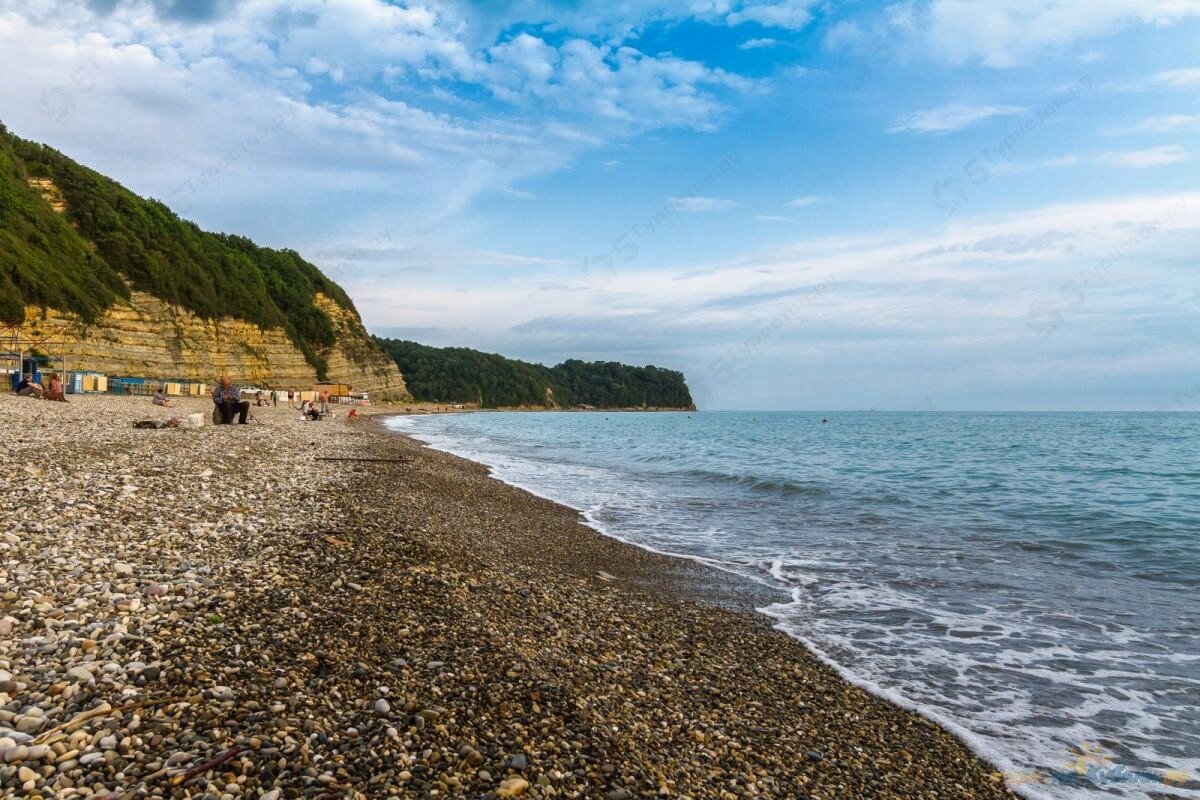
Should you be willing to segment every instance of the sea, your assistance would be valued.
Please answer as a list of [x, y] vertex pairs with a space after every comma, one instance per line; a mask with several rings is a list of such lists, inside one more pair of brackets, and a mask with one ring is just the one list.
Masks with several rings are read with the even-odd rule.
[[488, 465], [495, 478], [574, 508], [598, 531], [641, 547], [694, 560], [778, 590], [778, 602], [757, 609], [859, 686], [921, 713], [947, 727], [994, 765], [1013, 789], [1030, 798], [1133, 798], [1200, 797], [1200, 413], [1033, 413], [843, 412], [555, 413], [483, 412], [391, 418], [388, 424], [437, 448]]

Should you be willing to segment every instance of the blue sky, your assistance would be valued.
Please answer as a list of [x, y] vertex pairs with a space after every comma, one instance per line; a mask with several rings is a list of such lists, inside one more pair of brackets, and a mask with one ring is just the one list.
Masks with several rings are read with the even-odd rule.
[[0, 117], [14, 132], [52, 145], [208, 227], [299, 250], [348, 288], [370, 330], [439, 345], [463, 345], [551, 363], [571, 356], [683, 368], [703, 408], [1072, 409], [1196, 409], [1200, 395], [1200, 0], [913, 0], [909, 2], [662, 0], [655, 2], [388, 3], [383, 0], [0, 1]]

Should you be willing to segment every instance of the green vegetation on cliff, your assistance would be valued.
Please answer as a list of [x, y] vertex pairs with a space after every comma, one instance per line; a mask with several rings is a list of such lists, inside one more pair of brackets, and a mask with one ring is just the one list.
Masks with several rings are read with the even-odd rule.
[[599, 408], [693, 408], [693, 403], [683, 373], [651, 366], [634, 367], [613, 362], [588, 362], [569, 360], [553, 367], [519, 361], [466, 348], [435, 348], [408, 341], [378, 338], [374, 340], [395, 360], [413, 397], [420, 401], [450, 403], [475, 403], [488, 408], [525, 406], [566, 408], [587, 405]]
[[[349, 311], [355, 310], [345, 292], [294, 251], [263, 248], [242, 237], [210, 233], [177, 216], [161, 202], [141, 198], [110, 179], [75, 162], [50, 147], [15, 137], [0, 123], [0, 321], [22, 322], [26, 304], [78, 313], [85, 320], [94, 320], [117, 299], [128, 297], [129, 287], [147, 292], [205, 318], [234, 317], [268, 328], [283, 328], [323, 379], [326, 365], [317, 351], [335, 343], [335, 330], [329, 316], [314, 304], [314, 293], [321, 292]], [[49, 179], [65, 200], [65, 212], [57, 214], [39, 188], [29, 183]]]

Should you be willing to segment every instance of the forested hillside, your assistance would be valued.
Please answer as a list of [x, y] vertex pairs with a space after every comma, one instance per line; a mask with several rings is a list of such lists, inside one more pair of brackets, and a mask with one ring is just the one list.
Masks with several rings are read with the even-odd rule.
[[466, 348], [436, 348], [409, 341], [375, 338], [376, 342], [393, 358], [405, 378], [408, 389], [415, 399], [430, 402], [477, 404], [487, 408], [527, 406], [571, 408], [586, 405], [602, 408], [694, 408], [683, 373], [653, 366], [635, 367], [613, 362], [589, 362], [569, 360], [552, 367], [515, 360]]
[[[117, 299], [129, 296], [127, 284], [206, 318], [234, 317], [268, 328], [282, 328], [322, 378], [326, 366], [316, 350], [332, 345], [336, 335], [330, 317], [314, 304], [314, 294], [319, 291], [353, 314], [353, 305], [343, 290], [293, 251], [263, 248], [242, 237], [210, 233], [181, 218], [160, 202], [141, 198], [110, 179], [75, 162], [50, 147], [15, 137], [0, 123], [0, 321], [22, 322], [26, 305], [38, 305], [76, 313], [92, 321]], [[48, 197], [61, 201], [62, 213], [57, 213]]]

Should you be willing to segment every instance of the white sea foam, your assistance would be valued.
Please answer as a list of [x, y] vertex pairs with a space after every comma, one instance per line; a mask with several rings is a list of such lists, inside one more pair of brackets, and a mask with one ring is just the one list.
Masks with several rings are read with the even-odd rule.
[[[1200, 677], [1178, 674], [1200, 662], [1195, 640], [1184, 629], [1147, 631], [1132, 622], [1138, 609], [1112, 604], [1110, 595], [1137, 597], [1135, 590], [1062, 577], [1077, 564], [1094, 562], [1143, 592], [1139, 577], [1088, 555], [1097, 544], [997, 527], [995, 508], [1003, 509], [1015, 500], [994, 501], [993, 479], [972, 478], [966, 466], [951, 467], [932, 478], [909, 466], [914, 491], [941, 491], [950, 498], [979, 482], [978, 509], [972, 517], [960, 509], [976, 495], [961, 496], [940, 519], [926, 508], [911, 512], [912, 496], [891, 488], [841, 496], [820, 485], [820, 474], [772, 463], [771, 481], [753, 479], [755, 466], [743, 465], [741, 478], [704, 484], [705, 475], [735, 474], [730, 467], [691, 466], [687, 447], [670, 454], [643, 450], [654, 438], [607, 423], [600, 429], [583, 415], [544, 423], [550, 435], [525, 418], [510, 424], [501, 419], [487, 420], [450, 426], [435, 418], [393, 423], [436, 447], [488, 465], [495, 478], [576, 509], [599, 532], [658, 553], [690, 559], [780, 589], [790, 599], [759, 609], [853, 683], [932, 718], [958, 735], [974, 750], [1016, 778], [1014, 789], [1033, 798], [1200, 796], [1193, 786], [1167, 786], [1159, 779], [1167, 769], [1198, 776], [1200, 763], [1182, 742], [1200, 742], [1195, 719], [1185, 712]], [[1107, 759], [1091, 788], [1053, 783], [1074, 776], [1071, 749], [1099, 743]], [[611, 437], [621, 458], [596, 459], [595, 437]], [[1033, 505], [1026, 518], [1053, 521], [1052, 510]], [[1034, 503], [1042, 487], [1034, 481], [1020, 490]], [[733, 457], [708, 439], [705, 456]], [[869, 461], [858, 483], [878, 481]], [[1130, 783], [1128, 770], [1137, 770], [1143, 782]], [[804, 487], [804, 491], [776, 492], [780, 486]], [[907, 525], [898, 537], [886, 526]], [[1047, 784], [1021, 780], [1034, 773]], [[1099, 538], [1125, 542], [1125, 534]]]

